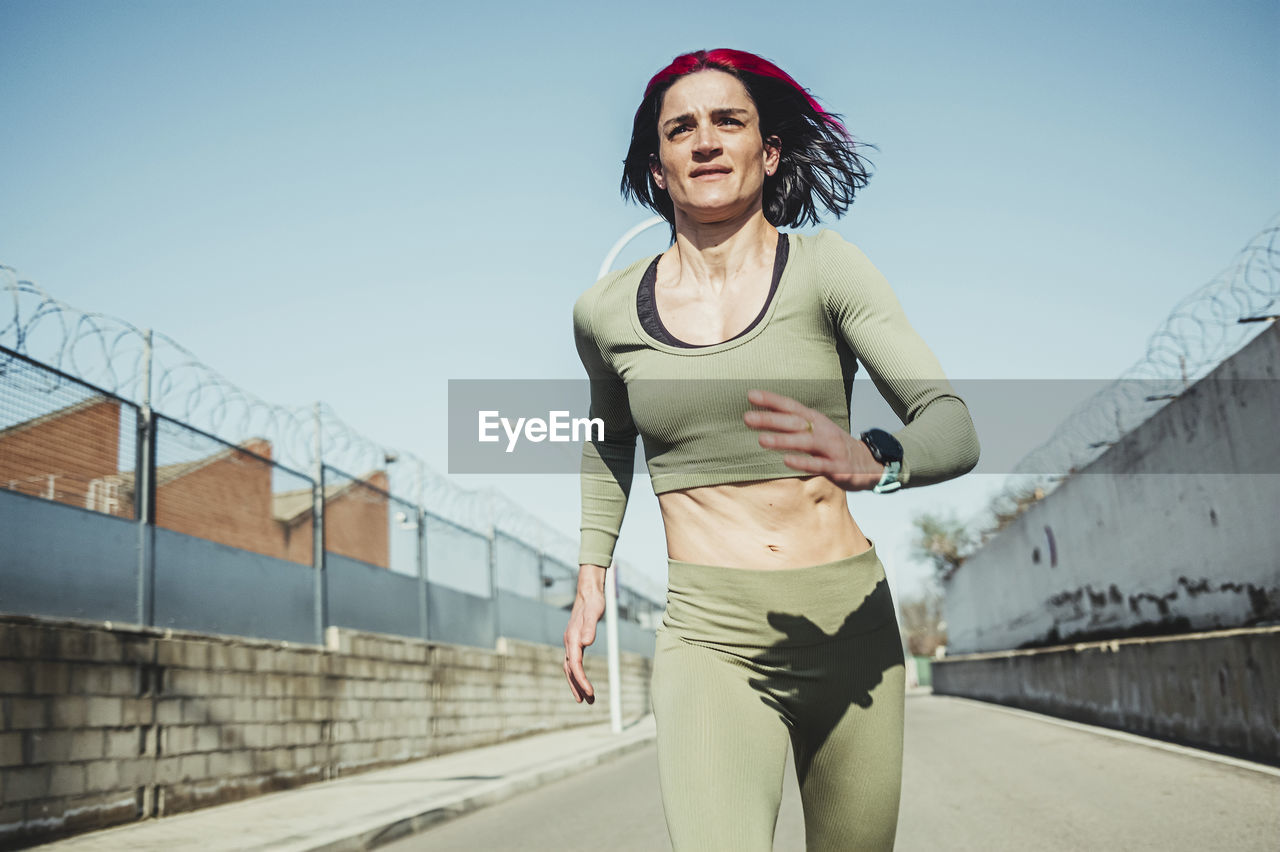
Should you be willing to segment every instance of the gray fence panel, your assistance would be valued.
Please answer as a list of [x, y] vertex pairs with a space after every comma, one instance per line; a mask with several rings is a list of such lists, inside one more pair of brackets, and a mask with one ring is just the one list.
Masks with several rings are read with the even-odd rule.
[[492, 600], [446, 587], [428, 584], [428, 620], [429, 638], [434, 641], [474, 646], [492, 649], [497, 645], [493, 630]]
[[386, 569], [336, 554], [325, 553], [325, 569], [327, 573], [328, 615], [330, 625], [369, 631], [420, 638], [417, 579], [392, 572]]
[[427, 514], [426, 518], [427, 566], [428, 579], [433, 586], [446, 586], [453, 590], [488, 599], [490, 592], [489, 565], [489, 542], [487, 537]]
[[419, 538], [417, 506], [392, 498], [389, 501], [389, 529], [388, 533], [389, 555], [388, 567], [391, 572], [404, 576], [416, 578], [419, 573]]
[[313, 568], [159, 528], [155, 529], [155, 618], [157, 626], [283, 640], [313, 645], [315, 640]]
[[499, 589], [537, 601], [541, 599], [540, 560], [537, 551], [520, 541], [499, 532], [495, 537], [495, 572], [496, 584]]
[[[516, 594], [503, 591], [499, 593], [499, 634], [514, 639], [561, 647], [570, 614], [569, 610], [533, 601]], [[636, 625], [620, 621], [620, 648], [652, 656], [653, 652], [652, 633], [646, 651], [643, 638], [637, 639], [630, 634], [640, 635], [647, 632]], [[595, 642], [584, 650], [587, 656], [604, 656], [607, 652], [607, 622], [602, 619], [598, 624]]]
[[543, 555], [541, 568], [544, 584], [541, 600], [555, 607], [571, 607], [576, 597], [578, 569]]
[[564, 625], [560, 626], [558, 633], [551, 633], [548, 607], [538, 602], [514, 593], [500, 590], [498, 597], [498, 628], [500, 635], [514, 639], [551, 645], [562, 644]]
[[619, 645], [622, 650], [652, 658], [655, 651], [655, 632], [628, 621], [619, 621]]
[[20, 494], [0, 491], [0, 612], [130, 622], [137, 621], [136, 602], [139, 527], [136, 522]]
[[[541, 606], [541, 612], [544, 629], [544, 633], [547, 637], [547, 643], [554, 646], [562, 646], [565, 632], [571, 612], [571, 608], [561, 608], [544, 602]], [[601, 631], [599, 635], [603, 636], [603, 625], [601, 625]], [[601, 644], [599, 638], [596, 644]]]

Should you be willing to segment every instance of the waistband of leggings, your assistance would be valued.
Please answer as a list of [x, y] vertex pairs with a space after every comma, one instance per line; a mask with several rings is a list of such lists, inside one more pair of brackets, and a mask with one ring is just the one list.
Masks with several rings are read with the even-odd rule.
[[762, 647], [799, 647], [826, 643], [871, 630], [895, 618], [884, 570], [872, 540], [870, 549], [835, 561], [798, 568], [761, 570], [699, 564], [669, 559], [667, 604], [662, 623], [663, 630], [690, 641], [729, 646]]

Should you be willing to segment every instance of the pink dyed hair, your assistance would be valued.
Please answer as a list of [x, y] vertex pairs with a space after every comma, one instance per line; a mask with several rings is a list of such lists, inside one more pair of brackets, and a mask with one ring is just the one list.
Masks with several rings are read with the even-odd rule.
[[840, 121], [830, 114], [792, 77], [772, 62], [753, 53], [727, 48], [700, 50], [680, 55], [651, 78], [645, 89], [643, 100], [647, 101], [655, 89], [666, 86], [683, 76], [707, 69], [722, 70], [736, 75], [743, 72], [780, 81], [788, 85], [801, 95], [821, 120], [839, 131], [841, 135], [848, 137], [848, 131]]
[[806, 89], [773, 63], [749, 52], [723, 48], [682, 54], [651, 78], [634, 117], [630, 143], [623, 164], [621, 195], [655, 211], [670, 223], [675, 236], [675, 210], [670, 196], [655, 184], [649, 167], [659, 148], [658, 116], [666, 91], [682, 76], [705, 70], [718, 70], [731, 74], [741, 82], [760, 112], [760, 134], [777, 136], [782, 143], [778, 171], [764, 179], [761, 204], [766, 219], [776, 226], [798, 227], [819, 222], [819, 206], [840, 217], [853, 202], [855, 192], [865, 186], [870, 176], [869, 164], [858, 151], [865, 146], [854, 139], [836, 116], [822, 108]]

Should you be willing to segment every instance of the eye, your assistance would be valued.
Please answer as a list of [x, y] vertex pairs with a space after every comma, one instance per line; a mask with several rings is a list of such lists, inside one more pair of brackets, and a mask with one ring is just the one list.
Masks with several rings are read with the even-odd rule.
[[720, 119], [722, 123], [729, 123], [735, 125], [741, 125], [742, 122], [734, 118], [725, 116]]
[[681, 132], [689, 130], [690, 128], [688, 124], [681, 124], [671, 129], [668, 134], [668, 139], [673, 139]]

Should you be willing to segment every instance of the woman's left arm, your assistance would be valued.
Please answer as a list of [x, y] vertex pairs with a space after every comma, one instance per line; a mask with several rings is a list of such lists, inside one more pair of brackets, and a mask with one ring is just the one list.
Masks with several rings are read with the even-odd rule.
[[887, 403], [905, 425], [893, 433], [903, 448], [903, 463], [898, 478], [904, 487], [922, 486], [955, 478], [975, 468], [981, 448], [969, 410], [948, 381], [937, 358], [907, 320], [904, 310], [886, 279], [860, 250], [830, 230], [822, 235], [824, 245], [819, 262], [824, 304], [834, 328], [848, 344]]

